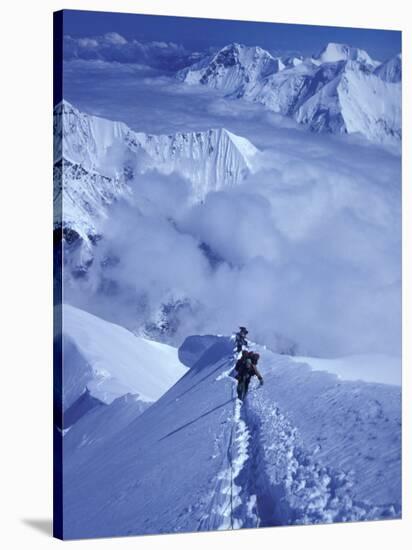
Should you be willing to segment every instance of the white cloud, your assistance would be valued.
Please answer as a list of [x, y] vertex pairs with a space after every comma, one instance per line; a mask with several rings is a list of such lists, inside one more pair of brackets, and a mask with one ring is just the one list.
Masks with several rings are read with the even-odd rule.
[[127, 44], [128, 41], [122, 36], [119, 33], [115, 32], [109, 32], [104, 35], [104, 39], [106, 43], [118, 45], [123, 45]]
[[117, 32], [109, 32], [103, 35], [77, 38], [69, 35], [64, 35], [64, 56], [66, 61], [77, 59], [82, 59], [88, 61], [97, 59], [108, 62], [129, 63], [144, 64], [150, 67], [159, 69], [168, 72], [176, 70], [189, 64], [191, 52], [189, 52], [181, 45], [170, 42], [168, 43], [159, 41], [145, 42], [141, 42], [137, 40], [128, 40]]
[[79, 40], [78, 38], [78, 43], [81, 48], [87, 48], [85, 49], [92, 48], [96, 48], [99, 46], [99, 42], [97, 40], [89, 38], [80, 38]]
[[[400, 157], [358, 139], [311, 134], [306, 130], [280, 121], [261, 106], [226, 100], [201, 89], [184, 88], [166, 77], [137, 80], [123, 80], [124, 91], [116, 87], [116, 101], [106, 104], [106, 117], [127, 121], [136, 130], [161, 133], [223, 126], [235, 133], [246, 137], [262, 150], [257, 171], [242, 185], [208, 196], [203, 205], [189, 206], [187, 182], [177, 174], [167, 177], [152, 173], [136, 179], [135, 206], [119, 205], [119, 213], [111, 217], [118, 225], [111, 223], [100, 253], [112, 252], [120, 256], [120, 263], [104, 272], [118, 282], [116, 294], [102, 296], [88, 305], [99, 313], [133, 327], [146, 315], [153, 313], [164, 300], [189, 297], [193, 306], [178, 312], [180, 327], [175, 342], [192, 333], [228, 333], [241, 323], [249, 325], [253, 340], [271, 344], [279, 333], [299, 343], [302, 352], [323, 355], [375, 352], [400, 353], [401, 215]], [[200, 247], [205, 244], [215, 257], [211, 262]], [[94, 102], [102, 91], [91, 81]]]

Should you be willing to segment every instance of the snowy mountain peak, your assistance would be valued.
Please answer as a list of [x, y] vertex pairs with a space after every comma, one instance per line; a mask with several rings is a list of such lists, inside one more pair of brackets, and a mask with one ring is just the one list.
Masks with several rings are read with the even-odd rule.
[[62, 99], [54, 108], [54, 114], [63, 113], [67, 114], [72, 112], [77, 114], [81, 112], [72, 104], [68, 101], [66, 99]]
[[[204, 131], [180, 132], [173, 134], [148, 134], [131, 130], [125, 123], [110, 120], [81, 112], [67, 101], [63, 101], [55, 107], [55, 122], [62, 116], [61, 125], [55, 124], [55, 135], [56, 141], [55, 162], [63, 158], [69, 162], [79, 164], [87, 171], [94, 172], [106, 177], [115, 177], [123, 174], [125, 157], [131, 154], [145, 159], [140, 158], [140, 167], [146, 167], [150, 160], [155, 161], [159, 170], [169, 172], [169, 168], [178, 168], [179, 160], [185, 159], [185, 167], [189, 166], [187, 161], [191, 161], [194, 167], [202, 158], [213, 157], [217, 150], [229, 142], [236, 150], [243, 164], [250, 164], [251, 159], [258, 151], [248, 140], [232, 133], [224, 128], [211, 129]], [[190, 174], [182, 173], [190, 179]], [[202, 150], [200, 157], [198, 148]], [[227, 150], [219, 153], [227, 153]]]
[[402, 81], [402, 56], [400, 53], [388, 60], [383, 63], [376, 68], [374, 74], [378, 76], [385, 81], [394, 83]]
[[328, 82], [302, 104], [295, 114], [296, 120], [308, 126], [315, 131], [324, 131], [332, 133], [363, 134], [370, 141], [397, 147], [401, 139], [401, 89], [399, 84], [385, 82], [355, 61], [351, 60], [346, 63], [339, 75]]
[[349, 46], [344, 44], [329, 42], [314, 59], [318, 62], [323, 63], [335, 63], [339, 61], [357, 61], [366, 65], [375, 66], [379, 65], [379, 62], [373, 60], [366, 51], [358, 48]]
[[247, 46], [236, 42], [227, 45], [218, 51], [214, 58], [214, 59], [218, 59], [222, 62], [229, 60], [231, 55], [237, 58], [240, 62], [244, 63], [248, 63], [252, 59], [260, 56], [269, 59], [274, 59], [272, 55], [268, 52], [259, 46]]
[[194, 132], [183, 132], [159, 135], [135, 132], [122, 122], [113, 121], [81, 112], [68, 102], [64, 101], [56, 105], [54, 123], [55, 153], [55, 198], [57, 206], [64, 203], [64, 211], [56, 207], [56, 223], [61, 216], [64, 226], [68, 226], [87, 241], [89, 235], [98, 235], [100, 221], [106, 219], [109, 205], [118, 199], [131, 193], [134, 179], [142, 177], [145, 172], [154, 170], [166, 175], [175, 172], [191, 182], [193, 202], [203, 200], [208, 192], [221, 189], [225, 186], [240, 183], [253, 169], [253, 158], [258, 151], [250, 141], [223, 128]]
[[176, 172], [181, 174], [192, 182], [194, 200], [203, 200], [208, 192], [219, 190], [228, 185], [240, 183], [253, 170], [253, 158], [259, 150], [247, 139], [232, 133], [224, 128], [195, 132], [180, 133], [169, 135], [156, 135], [136, 134], [136, 138], [140, 146], [145, 152], [146, 156], [141, 168], [143, 172], [148, 169], [155, 169], [165, 174]]
[[247, 86], [256, 81], [263, 79], [269, 75], [281, 70], [284, 66], [279, 59], [274, 58], [270, 53], [258, 46], [251, 47], [236, 43], [232, 43], [222, 48], [212, 57], [195, 64], [179, 72], [177, 76], [181, 80], [189, 84], [201, 84], [230, 93], [238, 92]]

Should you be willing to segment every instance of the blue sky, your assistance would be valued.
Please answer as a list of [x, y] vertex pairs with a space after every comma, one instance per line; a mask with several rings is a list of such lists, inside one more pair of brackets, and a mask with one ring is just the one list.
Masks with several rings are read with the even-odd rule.
[[239, 42], [248, 45], [258, 45], [269, 50], [290, 51], [297, 51], [305, 55], [316, 53], [328, 42], [340, 42], [366, 49], [373, 58], [384, 60], [401, 51], [401, 32], [382, 30], [269, 23], [157, 16], [104, 12], [65, 10], [64, 27], [64, 34], [74, 37], [89, 37], [101, 35], [110, 32], [116, 32], [129, 40], [174, 42], [182, 45], [189, 50], [202, 50], [209, 47], [221, 47], [231, 42]]

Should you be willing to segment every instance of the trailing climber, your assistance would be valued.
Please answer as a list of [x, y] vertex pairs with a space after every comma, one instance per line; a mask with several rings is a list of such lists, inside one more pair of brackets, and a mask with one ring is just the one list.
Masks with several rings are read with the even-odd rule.
[[243, 366], [249, 357], [250, 352], [246, 350], [242, 350], [241, 356], [240, 357], [237, 361], [235, 365], [236, 379], [239, 372], [240, 371], [241, 371]]
[[248, 342], [246, 338], [247, 333], [248, 335], [248, 331], [245, 327], [241, 326], [235, 336], [236, 349], [238, 353], [242, 351], [243, 348], [247, 348], [248, 346]]
[[236, 378], [238, 380], [237, 391], [238, 398], [243, 401], [245, 398], [247, 393], [251, 378], [256, 375], [259, 380], [261, 385], [263, 384], [263, 378], [257, 367], [257, 363], [260, 357], [258, 353], [243, 350], [241, 358], [237, 362], [235, 366]]

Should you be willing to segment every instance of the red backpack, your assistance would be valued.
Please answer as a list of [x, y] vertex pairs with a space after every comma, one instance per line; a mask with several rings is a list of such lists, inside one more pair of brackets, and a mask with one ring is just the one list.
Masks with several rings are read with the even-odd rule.
[[249, 352], [245, 354], [237, 361], [235, 368], [237, 372], [238, 376], [242, 377], [246, 375], [252, 375], [254, 372], [251, 356], [254, 353], [250, 352]]

